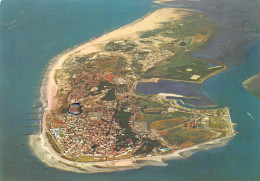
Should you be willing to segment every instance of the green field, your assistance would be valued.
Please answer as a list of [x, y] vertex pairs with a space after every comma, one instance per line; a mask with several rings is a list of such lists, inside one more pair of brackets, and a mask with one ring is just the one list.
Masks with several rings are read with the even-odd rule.
[[166, 106], [160, 103], [156, 102], [146, 99], [140, 98], [139, 96], [138, 101], [141, 106], [145, 106], [151, 108], [162, 108]]
[[184, 123], [182, 122], [185, 121], [185, 118], [174, 118], [176, 119], [171, 119], [158, 121], [152, 122], [150, 126], [152, 129], [156, 129], [157, 131], [161, 131], [171, 128], [178, 126]]
[[174, 145], [179, 146], [188, 142], [192, 143], [193, 144], [199, 144], [210, 140], [213, 135], [213, 132], [206, 130], [198, 129], [186, 128], [182, 127], [178, 127], [164, 132], [160, 132], [160, 135], [165, 139], [171, 144]]
[[184, 117], [190, 115], [189, 113], [183, 112], [173, 112], [175, 113], [161, 114], [144, 114], [143, 119], [140, 121], [151, 122], [162, 120], [177, 118]]
[[[173, 79], [175, 80], [194, 81], [194, 82], [203, 80], [205, 77], [209, 75], [224, 69], [224, 67], [223, 66], [209, 69], [208, 64], [209, 62], [194, 58], [190, 58], [188, 54], [184, 53], [185, 54], [179, 54], [167, 59], [168, 64], [157, 67], [151, 68], [141, 77], [146, 79], [153, 78]], [[196, 80], [191, 80], [192, 75], [198, 75], [201, 77]], [[188, 72], [187, 69], [192, 69], [192, 71]]]

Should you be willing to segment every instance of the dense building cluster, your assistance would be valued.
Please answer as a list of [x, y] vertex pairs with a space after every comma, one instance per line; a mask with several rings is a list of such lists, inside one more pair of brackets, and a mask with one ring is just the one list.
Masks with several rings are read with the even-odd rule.
[[[93, 156], [99, 158], [105, 156], [111, 158], [124, 154], [125, 154], [134, 148], [130, 147], [125, 148], [117, 146], [117, 140], [124, 134], [124, 130], [120, 128], [119, 124], [117, 119], [113, 117], [114, 113], [113, 111], [104, 113], [96, 112], [91, 112], [84, 119], [84, 115], [78, 116], [68, 116], [58, 119], [59, 118], [54, 119], [53, 124], [57, 126], [51, 126], [49, 130], [55, 138], [54, 138], [65, 155], [72, 157], [83, 155]], [[66, 121], [60, 121], [64, 119]], [[130, 139], [128, 142], [131, 143]]]

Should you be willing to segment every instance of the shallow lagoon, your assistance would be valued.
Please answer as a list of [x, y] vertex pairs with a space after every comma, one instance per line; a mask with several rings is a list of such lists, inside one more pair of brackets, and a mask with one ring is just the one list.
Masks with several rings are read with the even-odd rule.
[[186, 97], [197, 97], [199, 93], [199, 91], [201, 84], [197, 83], [193, 83], [176, 81], [162, 80], [157, 81], [159, 82], [139, 82], [136, 87], [136, 91], [143, 94], [147, 95], [148, 94], [169, 93], [172, 93], [185, 96]]
[[159, 82], [139, 82], [136, 87], [136, 91], [145, 95], [153, 94], [153, 95], [161, 93], [170, 93], [174, 94], [181, 95], [188, 98], [179, 98], [168, 96], [165, 98], [170, 99], [178, 99], [182, 100], [187, 103], [190, 104], [197, 106], [211, 106], [215, 105], [214, 101], [207, 97], [207, 96], [200, 92], [201, 84], [199, 83], [184, 82], [178, 81], [162, 80], [157, 81]]

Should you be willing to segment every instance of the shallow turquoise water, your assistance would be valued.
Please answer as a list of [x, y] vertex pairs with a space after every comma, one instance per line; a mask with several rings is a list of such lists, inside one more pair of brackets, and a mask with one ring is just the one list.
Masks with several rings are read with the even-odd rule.
[[[4, 0], [0, 6], [0, 117], [0, 133], [1, 149], [0, 180], [7, 181], [17, 181], [88, 180], [100, 180], [104, 181], [117, 180], [145, 180], [149, 181], [168, 180], [260, 180], [260, 129], [259, 100], [244, 90], [241, 84], [245, 79], [259, 72], [260, 42], [249, 46], [245, 54], [243, 63], [237, 68], [230, 69], [207, 80], [203, 87], [203, 91], [213, 99], [218, 105], [230, 107], [231, 115], [234, 122], [238, 124], [237, 129], [241, 132], [233, 138], [227, 146], [210, 150], [210, 152], [202, 151], [191, 156], [192, 162], [185, 160], [177, 160], [169, 161], [168, 167], [154, 167], [150, 166], [139, 169], [120, 172], [96, 174], [80, 174], [58, 170], [54, 168], [48, 168], [33, 156], [27, 144], [27, 138], [24, 134], [34, 132], [34, 128], [30, 127], [35, 121], [26, 119], [33, 118], [30, 107], [34, 104], [36, 98], [38, 84], [41, 80], [41, 76], [51, 58], [65, 50], [88, 40], [93, 37], [97, 37], [116, 28], [129, 23], [139, 18], [154, 8], [150, 0], [91, 0], [87, 1], [81, 0], [41, 0], [36, 1], [30, 0]], [[246, 113], [252, 114], [253, 118]]]

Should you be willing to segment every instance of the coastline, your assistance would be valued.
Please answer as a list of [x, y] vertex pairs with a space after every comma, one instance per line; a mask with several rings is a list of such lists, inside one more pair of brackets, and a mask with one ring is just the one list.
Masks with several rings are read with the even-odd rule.
[[[60, 169], [77, 172], [88, 173], [106, 172], [119, 171], [131, 169], [137, 169], [144, 166], [149, 165], [166, 166], [167, 164], [163, 161], [174, 159], [185, 158], [185, 152], [191, 154], [199, 150], [209, 149], [226, 145], [225, 141], [230, 139], [234, 135], [207, 142], [187, 148], [177, 150], [173, 153], [165, 155], [147, 157], [143, 158], [136, 158], [99, 162], [80, 162], [70, 161], [60, 157], [53, 149], [50, 145], [45, 135], [45, 113], [51, 110], [52, 106], [57, 90], [57, 86], [54, 79], [56, 70], [61, 69], [64, 61], [75, 53], [81, 55], [99, 51], [99, 46], [109, 40], [116, 38], [133, 36], [137, 32], [145, 31], [157, 28], [162, 19], [177, 18], [181, 16], [181, 12], [173, 12], [177, 9], [171, 8], [164, 8], [156, 11], [128, 25], [124, 26], [109, 33], [105, 34], [98, 38], [68, 50], [54, 58], [50, 63], [45, 73], [40, 90], [40, 100], [43, 104], [44, 112], [41, 125], [42, 130], [41, 134], [30, 135], [29, 143], [33, 152], [39, 159], [50, 167], [54, 167]], [[171, 11], [172, 17], [168, 16]]]
[[47, 96], [48, 106], [46, 110], [50, 110], [51, 106], [57, 90], [57, 87], [54, 79], [55, 73], [57, 69], [61, 69], [63, 63], [68, 57], [74, 53], [78, 53], [76, 54], [81, 55], [99, 51], [98, 46], [104, 43], [109, 40], [116, 38], [117, 39], [121, 37], [127, 38], [131, 38], [131, 36], [135, 36], [136, 33], [144, 31], [152, 30], [161, 27], [160, 22], [166, 21], [170, 19], [176, 20], [180, 18], [184, 14], [185, 14], [189, 11], [193, 11], [188, 9], [184, 9], [180, 12], [177, 11], [180, 9], [172, 8], [164, 8], [155, 11], [129, 24], [119, 28], [109, 33], [107, 33], [97, 38], [68, 50], [54, 58], [52, 64], [49, 69], [50, 71], [48, 75], [46, 75], [47, 80], [46, 87], [46, 92]]
[[230, 136], [210, 141], [197, 145], [187, 148], [177, 150], [173, 153], [165, 155], [154, 156], [142, 158], [132, 158], [128, 159], [118, 160], [99, 162], [80, 162], [70, 161], [62, 158], [57, 155], [53, 149], [53, 153], [48, 147], [45, 142], [42, 134], [38, 134], [34, 135], [31, 135], [29, 144], [33, 148], [33, 152], [39, 159], [50, 167], [54, 167], [59, 169], [81, 173], [91, 173], [110, 172], [127, 170], [132, 169], [138, 169], [144, 166], [152, 165], [153, 166], [167, 166], [166, 161], [177, 159], [185, 159], [198, 151], [202, 151], [209, 150], [213, 148], [221, 147], [226, 145], [226, 144], [235, 134]]

